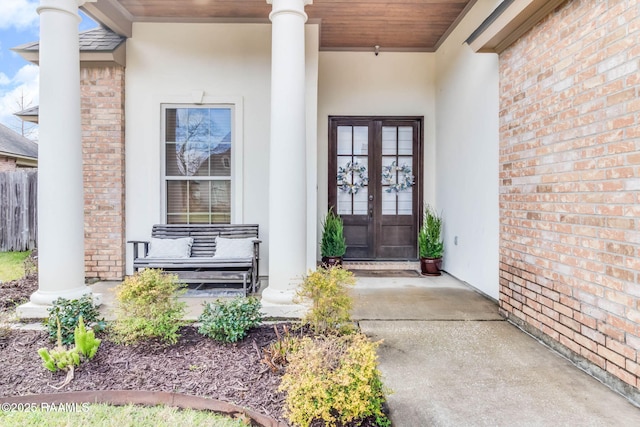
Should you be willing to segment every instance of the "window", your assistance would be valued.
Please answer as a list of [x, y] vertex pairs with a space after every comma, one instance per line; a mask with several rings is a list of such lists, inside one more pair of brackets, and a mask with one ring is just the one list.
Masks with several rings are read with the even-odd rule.
[[166, 220], [168, 224], [185, 223], [230, 223], [232, 212], [232, 149], [234, 138], [232, 126], [234, 112], [233, 107], [228, 105], [204, 106], [181, 106], [163, 105], [164, 172]]

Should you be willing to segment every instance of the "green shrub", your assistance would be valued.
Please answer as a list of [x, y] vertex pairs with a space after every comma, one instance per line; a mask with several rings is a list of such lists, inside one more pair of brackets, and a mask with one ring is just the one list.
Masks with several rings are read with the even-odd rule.
[[350, 271], [337, 267], [326, 268], [320, 268], [306, 276], [297, 291], [298, 298], [305, 300], [310, 300], [312, 304], [303, 320], [310, 325], [316, 334], [338, 333], [350, 332], [352, 328], [350, 316], [350, 311], [353, 305], [353, 300], [349, 293], [348, 289], [355, 284], [355, 279]]
[[178, 329], [185, 324], [182, 319], [185, 313], [186, 304], [178, 301], [178, 296], [184, 293], [186, 285], [179, 283], [176, 275], [169, 274], [157, 269], [146, 269], [125, 279], [116, 289], [116, 299], [118, 303], [116, 310], [116, 317], [111, 330], [113, 340], [118, 343], [125, 344], [132, 344], [142, 340], [157, 338], [168, 344], [175, 344], [179, 338]]
[[56, 342], [58, 330], [58, 322], [59, 320], [62, 344], [69, 345], [73, 343], [74, 339], [74, 332], [79, 323], [79, 319], [81, 315], [85, 322], [97, 332], [104, 330], [106, 325], [104, 319], [100, 318], [100, 314], [97, 308], [93, 303], [92, 296], [87, 294], [78, 299], [69, 300], [63, 298], [59, 298], [54, 301], [52, 307], [48, 309], [49, 313], [49, 317], [44, 321], [47, 328], [49, 337], [52, 342]]
[[340, 257], [344, 255], [346, 251], [346, 242], [343, 229], [343, 220], [335, 213], [331, 207], [321, 224], [322, 228], [321, 251], [321, 255], [324, 257]]
[[316, 420], [322, 420], [324, 425], [340, 425], [373, 417], [379, 426], [389, 426], [390, 422], [381, 410], [385, 399], [380, 373], [377, 367], [376, 349], [379, 343], [374, 343], [361, 333], [339, 337], [302, 338], [297, 351], [291, 355], [279, 389], [286, 392], [286, 416], [292, 424], [308, 427]]
[[444, 243], [441, 235], [442, 231], [443, 221], [442, 216], [437, 214], [434, 208], [429, 205], [424, 207], [423, 222], [418, 235], [419, 256], [422, 258], [438, 258], [442, 257], [444, 250]]
[[260, 301], [253, 297], [246, 298], [241, 297], [230, 300], [216, 300], [215, 302], [205, 304], [203, 313], [200, 315], [198, 321], [202, 323], [198, 330], [202, 334], [217, 341], [226, 342], [237, 342], [245, 337], [249, 329], [258, 325], [262, 320], [262, 316], [259, 311], [261, 307]]

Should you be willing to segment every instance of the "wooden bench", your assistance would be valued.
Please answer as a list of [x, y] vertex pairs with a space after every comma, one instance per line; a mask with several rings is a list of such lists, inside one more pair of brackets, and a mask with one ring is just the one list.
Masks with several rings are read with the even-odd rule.
[[[133, 244], [133, 266], [134, 272], [142, 268], [157, 268], [176, 274], [182, 282], [189, 284], [199, 284], [198, 288], [204, 285], [213, 284], [230, 284], [241, 283], [245, 296], [250, 288], [254, 294], [259, 287], [259, 254], [258, 225], [254, 224], [247, 225], [225, 224], [158, 224], [153, 226], [151, 238], [172, 239], [188, 237], [194, 238], [191, 248], [191, 256], [187, 258], [148, 258], [149, 248], [149, 241], [141, 241], [137, 240], [127, 242]], [[216, 251], [216, 240], [218, 236], [225, 238], [253, 238], [253, 256], [249, 258], [232, 259], [214, 258]]]

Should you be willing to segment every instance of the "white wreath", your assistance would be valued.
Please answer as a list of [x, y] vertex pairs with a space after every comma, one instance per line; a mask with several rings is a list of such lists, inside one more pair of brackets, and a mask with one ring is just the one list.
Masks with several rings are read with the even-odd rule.
[[[357, 161], [349, 161], [343, 168], [342, 166], [338, 167], [337, 181], [339, 189], [350, 194], [356, 194], [359, 190], [367, 185], [369, 180], [366, 167], [364, 165], [360, 165]], [[352, 177], [352, 179], [348, 178]]]
[[[385, 191], [390, 193], [395, 191], [397, 193], [408, 189], [412, 187], [414, 183], [414, 178], [411, 167], [405, 164], [399, 167], [395, 160], [388, 166], [383, 166], [382, 171], [382, 184], [388, 185]], [[398, 183], [393, 183], [395, 174], [392, 172], [398, 173]]]

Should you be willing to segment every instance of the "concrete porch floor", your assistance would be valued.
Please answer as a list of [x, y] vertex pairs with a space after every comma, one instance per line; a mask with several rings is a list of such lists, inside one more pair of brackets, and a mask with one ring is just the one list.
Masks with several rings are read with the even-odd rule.
[[[375, 340], [383, 340], [378, 352], [380, 369], [386, 386], [394, 392], [387, 397], [393, 425], [398, 427], [449, 426], [640, 426], [640, 409], [539, 342], [499, 316], [497, 304], [451, 276], [445, 274], [440, 277], [390, 278], [359, 278], [353, 292], [355, 303], [352, 315], [366, 334]], [[113, 306], [113, 289], [118, 282], [101, 282], [91, 286], [93, 291], [103, 293], [102, 312], [110, 319]], [[202, 302], [216, 299], [186, 297], [189, 319], [196, 319], [202, 310]]]

